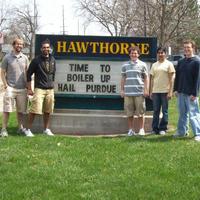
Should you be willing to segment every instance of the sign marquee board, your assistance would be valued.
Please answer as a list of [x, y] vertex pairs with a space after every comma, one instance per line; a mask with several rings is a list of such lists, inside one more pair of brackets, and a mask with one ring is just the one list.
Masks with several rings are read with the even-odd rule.
[[121, 69], [121, 62], [107, 61], [89, 61], [83, 60], [85, 61], [79, 60], [58, 60], [57, 63], [58, 67], [57, 70], [56, 85], [55, 90], [57, 94], [65, 94], [69, 93], [71, 94], [92, 95], [119, 95], [119, 85]]
[[36, 55], [40, 55], [41, 42], [48, 38], [51, 43], [52, 53], [56, 59], [56, 63], [57, 69], [56, 74], [55, 85], [56, 107], [59, 108], [74, 108], [81, 109], [79, 108], [94, 109], [123, 109], [123, 100], [120, 96], [120, 90], [121, 68], [124, 63], [129, 60], [128, 52], [128, 48], [135, 45], [139, 46], [141, 53], [140, 59], [149, 63], [156, 60], [156, 54], [157, 42], [156, 38], [143, 38], [121, 37], [84, 36], [54, 35], [36, 35]]

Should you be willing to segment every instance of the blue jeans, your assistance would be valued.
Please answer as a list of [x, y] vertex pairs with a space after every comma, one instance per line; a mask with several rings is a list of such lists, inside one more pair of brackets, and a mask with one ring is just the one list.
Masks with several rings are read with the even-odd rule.
[[200, 116], [198, 99], [197, 97], [194, 101], [190, 100], [190, 96], [185, 94], [179, 93], [178, 92], [177, 104], [178, 102], [179, 118], [177, 128], [177, 132], [181, 135], [185, 135], [188, 131], [188, 121], [190, 121], [190, 124], [194, 135], [200, 135]]
[[[168, 104], [167, 93], [153, 93], [152, 97], [153, 103], [153, 114], [152, 129], [154, 132], [159, 133], [159, 131], [165, 131], [167, 130], [168, 120]], [[160, 122], [159, 121], [160, 111], [162, 107], [162, 114], [163, 114], [162, 118]]]

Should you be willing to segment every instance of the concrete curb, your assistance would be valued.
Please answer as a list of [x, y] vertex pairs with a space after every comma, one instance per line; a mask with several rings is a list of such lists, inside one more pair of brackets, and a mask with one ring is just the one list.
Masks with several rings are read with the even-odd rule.
[[[88, 136], [93, 135], [99, 135], [97, 136], [106, 135], [114, 135], [118, 136], [122, 134], [126, 134], [128, 130], [127, 118], [123, 111], [99, 110], [66, 110], [62, 112], [56, 111], [51, 116], [51, 123], [50, 127], [52, 132], [60, 134], [69, 135], [73, 135], [77, 136], [82, 135]], [[43, 132], [43, 116], [40, 115], [36, 117], [32, 127], [33, 132]], [[149, 133], [151, 130], [152, 115], [145, 115], [145, 132]], [[135, 129], [136, 133], [140, 130], [136, 123]], [[25, 115], [24, 120], [28, 117]]]

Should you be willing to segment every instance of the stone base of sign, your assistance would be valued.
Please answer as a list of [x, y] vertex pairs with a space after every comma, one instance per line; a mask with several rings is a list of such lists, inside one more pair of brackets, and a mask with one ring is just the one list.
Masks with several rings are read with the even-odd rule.
[[[123, 111], [95, 110], [66, 110], [60, 109], [62, 110], [55, 110], [54, 114], [51, 115], [51, 124], [50, 128], [55, 134], [76, 135], [110, 135], [127, 133], [128, 129], [127, 118]], [[41, 133], [43, 129], [43, 119], [41, 115], [37, 115], [35, 119], [32, 128], [32, 132]], [[145, 132], [150, 132], [151, 130], [152, 117], [152, 113], [148, 112], [145, 117]], [[138, 132], [138, 127], [136, 126], [134, 131]]]

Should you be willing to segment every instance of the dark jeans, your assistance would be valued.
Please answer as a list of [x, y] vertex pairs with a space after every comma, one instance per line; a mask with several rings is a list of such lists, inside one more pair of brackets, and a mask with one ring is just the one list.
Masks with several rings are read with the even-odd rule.
[[[159, 131], [165, 131], [167, 130], [168, 120], [168, 104], [167, 93], [153, 93], [152, 97], [153, 105], [153, 114], [152, 129], [154, 132], [159, 133]], [[163, 115], [161, 120], [159, 123], [159, 118], [161, 107], [162, 109], [162, 113]]]

